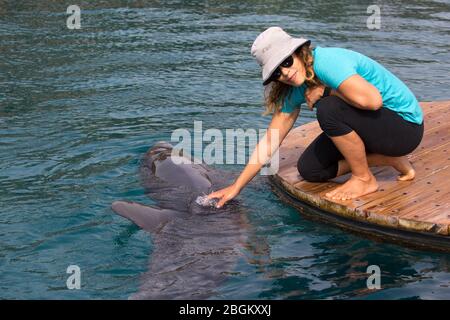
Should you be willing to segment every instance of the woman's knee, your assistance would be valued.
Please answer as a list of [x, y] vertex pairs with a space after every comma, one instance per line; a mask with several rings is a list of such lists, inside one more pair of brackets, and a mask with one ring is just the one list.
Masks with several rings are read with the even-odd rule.
[[303, 178], [304, 179], [309, 182], [324, 182], [328, 180], [329, 178], [323, 168], [314, 163], [309, 160], [307, 154], [303, 153], [298, 160], [297, 165], [297, 169], [299, 173]]

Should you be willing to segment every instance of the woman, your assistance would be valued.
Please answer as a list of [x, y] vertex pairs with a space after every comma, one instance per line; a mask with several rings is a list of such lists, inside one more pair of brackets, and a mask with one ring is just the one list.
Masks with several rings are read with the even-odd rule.
[[402, 181], [414, 179], [415, 172], [406, 155], [414, 150], [421, 142], [423, 135], [423, 113], [414, 95], [405, 84], [377, 62], [357, 52], [340, 48], [311, 48], [309, 40], [291, 37], [279, 27], [271, 27], [258, 36], [252, 46], [252, 54], [262, 67], [263, 85], [269, 85], [269, 93], [266, 97], [266, 113], [273, 113], [268, 133], [257, 145], [250, 160], [237, 180], [231, 185], [208, 195], [208, 199], [219, 198], [217, 207], [220, 207], [240, 193], [242, 189], [258, 172], [265, 161], [269, 159], [275, 150], [269, 150], [267, 157], [257, 164], [253, 161], [260, 150], [267, 150], [270, 142], [270, 129], [278, 129], [280, 144], [292, 127], [299, 114], [301, 104], [306, 102], [311, 111], [316, 106], [318, 121], [323, 132], [309, 145], [300, 157], [297, 165], [299, 173], [305, 180], [313, 182], [322, 182], [350, 172], [352, 178], [325, 195], [330, 199], [343, 200], [352, 199], [377, 191], [378, 187], [377, 181], [369, 169], [370, 166], [392, 166], [401, 173], [397, 179]]

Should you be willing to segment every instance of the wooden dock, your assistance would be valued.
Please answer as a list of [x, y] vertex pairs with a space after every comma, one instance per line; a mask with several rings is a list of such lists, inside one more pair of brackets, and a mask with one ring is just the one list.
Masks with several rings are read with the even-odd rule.
[[309, 217], [327, 221], [345, 229], [362, 233], [368, 236], [426, 249], [450, 250], [450, 101], [423, 102], [421, 105], [424, 112], [424, 138], [416, 150], [408, 156], [416, 171], [416, 178], [411, 181], [396, 181], [398, 172], [391, 167], [372, 167], [371, 169], [379, 184], [379, 191], [351, 200], [333, 200], [325, 198], [325, 194], [338, 184], [344, 182], [350, 177], [350, 173], [322, 183], [306, 182], [297, 172], [297, 160], [306, 147], [322, 132], [317, 121], [300, 126], [290, 131], [280, 147], [280, 164], [278, 173], [270, 177], [274, 190], [279, 197]]

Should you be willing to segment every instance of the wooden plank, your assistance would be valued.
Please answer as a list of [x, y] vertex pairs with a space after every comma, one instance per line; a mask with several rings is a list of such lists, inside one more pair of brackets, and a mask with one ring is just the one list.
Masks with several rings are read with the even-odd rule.
[[413, 152], [411, 156], [414, 157], [424, 152], [428, 152], [434, 148], [439, 147], [446, 144], [450, 141], [449, 139], [450, 133], [450, 124], [444, 124], [432, 128], [425, 131], [422, 141], [417, 148]]
[[280, 171], [273, 178], [283, 189], [296, 198], [328, 212], [348, 218], [365, 222], [376, 225], [422, 233], [431, 233], [450, 237], [450, 187], [448, 182], [450, 178], [450, 101], [421, 102], [424, 111], [425, 127], [424, 138], [416, 150], [408, 156], [416, 171], [416, 178], [411, 181], [396, 181], [398, 172], [390, 167], [381, 167], [371, 168], [379, 184], [379, 191], [356, 199], [343, 201], [325, 198], [325, 194], [349, 178], [350, 174], [322, 183], [313, 183], [306, 181], [297, 173], [297, 160], [306, 147], [322, 132], [317, 121], [296, 128], [289, 133], [280, 148]]
[[[381, 198], [395, 190], [401, 189], [414, 183], [414, 181], [397, 181], [398, 172], [390, 167], [372, 167], [371, 170], [379, 183], [380, 191], [359, 198], [361, 201], [350, 200], [340, 201], [347, 206], [357, 208], [351, 201], [358, 203], [368, 203], [374, 199]], [[444, 156], [450, 149], [447, 149], [447, 144], [436, 149], [428, 150], [420, 155], [410, 159], [413, 165], [416, 169], [416, 176], [415, 181], [425, 177], [432, 172], [444, 167], [449, 163], [449, 157], [442, 157], [441, 152]], [[287, 180], [285, 175], [280, 176], [287, 182], [293, 184], [295, 188], [301, 189], [306, 192], [316, 193], [319, 196], [324, 197], [326, 193], [338, 186], [335, 182], [344, 182], [349, 178], [349, 174], [333, 179], [328, 182], [320, 183], [313, 183], [305, 181], [301, 178], [294, 182], [294, 176], [297, 175], [300, 177], [295, 166], [292, 170], [291, 174]], [[340, 200], [331, 200], [335, 202]]]
[[[419, 231], [429, 231], [434, 228], [438, 228], [434, 232], [447, 235], [448, 231], [447, 225], [436, 224], [436, 221], [430, 221], [425, 213], [433, 207], [432, 198], [436, 189], [445, 189], [447, 182], [442, 180], [439, 175], [432, 175], [427, 178], [416, 182], [414, 181], [408, 181], [409, 186], [405, 186], [400, 189], [390, 191], [382, 197], [379, 197], [375, 200], [358, 207], [357, 210], [366, 212], [368, 220], [379, 221], [385, 221], [394, 227], [398, 227], [402, 226], [409, 229], [413, 229]], [[407, 217], [403, 216], [405, 209], [414, 210], [417, 217]], [[446, 207], [440, 207], [440, 210], [436, 210], [435, 214], [442, 214]], [[417, 211], [418, 206], [427, 211]]]
[[384, 167], [383, 169], [376, 177], [379, 183], [380, 191], [360, 197], [366, 203], [358, 208], [361, 210], [369, 209], [377, 201], [384, 201], [383, 199], [390, 197], [393, 197], [393, 192], [403, 193], [405, 188], [418, 188], [425, 183], [429, 190], [429, 185], [427, 182], [436, 179], [443, 181], [442, 176], [436, 175], [437, 179], [433, 174], [445, 169], [449, 167], [450, 161], [448, 156], [440, 156], [443, 150], [447, 150], [445, 146], [435, 149], [411, 160], [412, 163], [416, 171], [416, 176], [414, 180], [408, 181], [397, 181], [396, 177], [398, 173], [392, 168], [388, 167]]
[[[293, 183], [297, 175], [298, 181], [303, 180], [301, 176], [296, 174], [296, 167], [297, 161], [301, 154], [305, 149], [322, 131], [316, 121], [304, 125], [293, 129], [288, 135], [280, 148], [280, 168], [279, 175], [284, 176], [284, 169], [287, 170], [286, 174], [290, 176], [289, 181]], [[434, 147], [443, 143], [449, 143], [450, 128], [447, 122], [442, 122], [440, 116], [442, 115], [442, 106], [438, 104], [441, 108], [437, 108], [432, 112], [434, 122], [432, 126], [430, 126], [430, 119], [426, 120], [426, 125], [424, 138], [422, 142], [417, 148], [412, 155], [414, 158], [414, 156], [423, 152], [428, 152], [430, 148]], [[428, 118], [430, 114], [426, 113], [424, 118]], [[449, 113], [447, 109], [445, 113]]]

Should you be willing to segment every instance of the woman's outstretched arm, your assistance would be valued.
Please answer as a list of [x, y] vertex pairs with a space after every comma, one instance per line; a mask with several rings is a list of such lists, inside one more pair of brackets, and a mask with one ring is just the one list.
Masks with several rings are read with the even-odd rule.
[[[220, 208], [228, 201], [232, 199], [239, 194], [242, 189], [254, 178], [264, 164], [269, 161], [294, 124], [299, 114], [300, 110], [299, 107], [290, 113], [285, 113], [278, 111], [274, 112], [271, 122], [266, 133], [256, 146], [246, 166], [234, 183], [226, 188], [216, 191], [208, 195], [208, 199], [216, 198], [220, 199], [216, 207]], [[278, 131], [278, 137], [271, 134], [275, 131]], [[278, 141], [273, 141], [277, 138]]]

